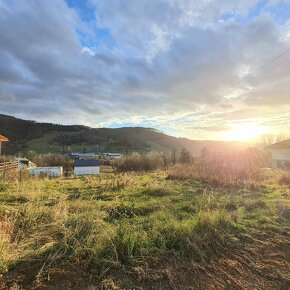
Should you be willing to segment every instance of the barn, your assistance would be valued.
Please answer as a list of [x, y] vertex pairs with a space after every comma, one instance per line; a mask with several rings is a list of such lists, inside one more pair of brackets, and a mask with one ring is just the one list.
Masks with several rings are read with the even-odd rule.
[[95, 175], [100, 173], [100, 164], [99, 160], [75, 160], [74, 163], [74, 173], [76, 176], [87, 175]]
[[290, 139], [280, 142], [267, 146], [267, 147], [270, 151], [272, 156], [271, 161], [271, 167], [275, 169], [280, 168], [290, 168]]
[[8, 142], [9, 140], [9, 139], [2, 135], [0, 135], [0, 156], [1, 154], [2, 142]]

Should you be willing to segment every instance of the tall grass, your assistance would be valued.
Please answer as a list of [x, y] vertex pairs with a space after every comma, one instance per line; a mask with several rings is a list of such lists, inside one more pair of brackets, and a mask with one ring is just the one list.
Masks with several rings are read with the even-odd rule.
[[[44, 268], [67, 264], [85, 267], [86, 271], [94, 269], [99, 277], [106, 277], [106, 273], [120, 269], [131, 271], [136, 267], [143, 267], [158, 260], [175, 257], [178, 261], [189, 259], [194, 263], [207, 263], [226, 248], [240, 241], [244, 234], [250, 234], [252, 229], [277, 221], [279, 217], [286, 223], [289, 219], [289, 207], [277, 206], [274, 200], [275, 196], [273, 192], [267, 201], [267, 193], [254, 191], [247, 189], [228, 190], [224, 188], [220, 189], [204, 185], [199, 182], [186, 182], [178, 180], [167, 180], [165, 172], [137, 173], [126, 172], [71, 179], [39, 180], [32, 180], [18, 184], [0, 187], [0, 272], [5, 273], [13, 266], [15, 270], [20, 261], [40, 261]], [[231, 172], [232, 180], [227, 176], [221, 184], [232, 185], [233, 178], [251, 180], [251, 175], [242, 171], [246, 169], [253, 173], [258, 168], [245, 163], [242, 167]], [[205, 170], [189, 172], [196, 164], [180, 166], [181, 178], [195, 178], [209, 183], [217, 179], [200, 179], [207, 177]], [[277, 189], [276, 195], [286, 189], [278, 184], [268, 186], [272, 190]], [[229, 168], [225, 168], [220, 174], [229, 174]], [[211, 162], [207, 159], [205, 163], [211, 171]], [[221, 178], [218, 174], [214, 178]]]
[[[152, 179], [149, 175], [144, 188], [145, 176], [135, 174], [123, 173], [76, 179], [68, 182], [59, 180], [32, 180], [24, 183], [20, 186], [3, 187], [1, 194], [7, 197], [0, 199], [1, 204], [13, 204], [5, 210], [0, 211], [0, 248], [1, 272], [7, 271], [10, 265], [14, 264], [18, 261], [37, 257], [44, 260], [45, 266], [52, 266], [60, 261], [72, 260], [101, 270], [104, 265], [116, 267], [141, 263], [155, 255], [165, 254], [173, 251], [181, 255], [203, 260], [206, 255], [206, 245], [222, 245], [235, 226], [225, 211], [211, 208], [208, 203], [208, 199], [202, 200], [186, 212], [180, 212], [179, 198], [182, 197], [179, 187], [167, 181], [157, 172]], [[11, 199], [14, 195], [22, 198], [15, 199]]]
[[265, 175], [261, 168], [267, 164], [267, 154], [257, 149], [248, 149], [243, 151], [231, 153], [209, 153], [205, 155], [194, 159], [190, 165], [185, 166], [178, 165], [170, 169], [168, 179], [179, 179], [184, 180], [189, 179], [193, 179], [215, 186], [241, 186], [250, 184], [254, 185], [264, 179]]

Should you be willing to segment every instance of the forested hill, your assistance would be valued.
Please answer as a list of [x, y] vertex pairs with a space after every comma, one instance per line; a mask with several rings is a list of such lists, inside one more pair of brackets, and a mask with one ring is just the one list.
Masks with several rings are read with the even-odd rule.
[[103, 151], [119, 152], [123, 153], [137, 151], [137, 152], [160, 151], [166, 152], [174, 149], [178, 151], [184, 148], [188, 150], [194, 155], [198, 155], [205, 146], [209, 151], [223, 152], [248, 147], [247, 143], [237, 142], [203, 141], [196, 141], [185, 138], [178, 138], [170, 136], [151, 128], [134, 127], [118, 128], [114, 129], [108, 128], [93, 128], [77, 125], [73, 125], [69, 126], [49, 123], [40, 123], [29, 120], [24, 120], [9, 116], [0, 114], [0, 133], [10, 139], [10, 142], [4, 145], [3, 152], [9, 154], [13, 154], [21, 152], [24, 153], [29, 150], [33, 150], [39, 153], [56, 153], [68, 152], [77, 150], [88, 151]]

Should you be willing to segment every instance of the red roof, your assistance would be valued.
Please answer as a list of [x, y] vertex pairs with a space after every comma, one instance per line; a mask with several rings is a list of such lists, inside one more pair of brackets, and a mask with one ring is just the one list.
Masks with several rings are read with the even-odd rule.
[[0, 135], [0, 142], [5, 142], [9, 141], [9, 139], [2, 135]]
[[290, 139], [286, 140], [284, 140], [284, 141], [272, 144], [268, 146], [266, 147], [270, 149], [279, 148], [289, 148], [290, 150]]

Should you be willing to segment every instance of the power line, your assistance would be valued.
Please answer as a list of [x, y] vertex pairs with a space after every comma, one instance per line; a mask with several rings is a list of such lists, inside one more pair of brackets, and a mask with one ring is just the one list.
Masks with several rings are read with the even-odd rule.
[[[247, 78], [250, 80], [254, 80], [261, 76], [270, 71], [276, 67], [290, 60], [290, 57], [289, 57], [285, 59], [284, 59], [278, 63], [274, 64], [269, 68], [257, 75], [255, 76], [252, 72], [252, 77]], [[279, 55], [275, 57], [271, 60], [265, 64], [259, 67], [256, 71], [257, 72], [263, 68], [264, 68], [273, 63], [277, 60], [285, 55], [290, 52], [290, 49], [288, 49]], [[285, 75], [286, 75], [290, 74], [290, 71], [285, 74], [281, 75], [273, 80], [271, 81], [275, 81], [279, 79]], [[235, 89], [231, 94], [235, 92], [237, 91]], [[230, 94], [226, 94], [229, 95], [231, 95]]]
[[284, 77], [285, 76], [289, 75], [290, 73], [290, 71], [286, 72], [285, 74], [281, 74], [281, 75], [274, 79], [272, 79], [272, 82], [274, 82]]
[[259, 70], [265, 67], [274, 62], [281, 57], [285, 55], [289, 52], [290, 52], [290, 49], [288, 49], [282, 53], [271, 60], [265, 64], [258, 68], [258, 70]]
[[256, 79], [261, 76], [270, 71], [276, 67], [290, 60], [290, 57], [289, 57], [285, 59], [278, 63], [277, 63], [266, 70], [257, 75], [252, 78], [252, 80]]

